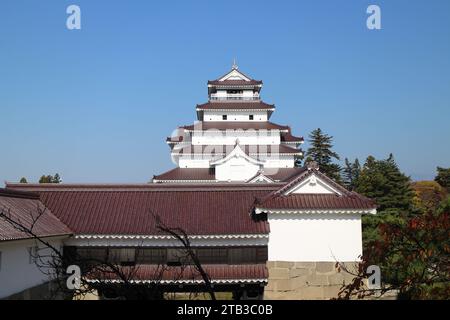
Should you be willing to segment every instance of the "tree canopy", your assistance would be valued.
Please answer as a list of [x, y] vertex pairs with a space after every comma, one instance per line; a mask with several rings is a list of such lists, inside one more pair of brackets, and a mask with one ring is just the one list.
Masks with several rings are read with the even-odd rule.
[[412, 183], [412, 187], [414, 191], [414, 204], [420, 211], [425, 212], [433, 209], [438, 207], [442, 201], [444, 201], [447, 196], [447, 192], [441, 185], [434, 181], [418, 181]]
[[361, 172], [361, 167], [358, 159], [356, 158], [354, 162], [352, 164], [346, 157], [345, 160], [345, 165], [341, 173], [342, 177], [341, 178], [342, 182], [347, 189], [351, 191], [355, 189], [357, 181]]
[[375, 200], [377, 204], [377, 215], [373, 216], [363, 216], [363, 238], [364, 244], [379, 238], [380, 234], [378, 227], [380, 223], [398, 223], [405, 220], [405, 216], [413, 214], [413, 199], [414, 193], [411, 187], [410, 179], [400, 171], [396, 163], [392, 154], [386, 159], [378, 160], [371, 156], [368, 157], [359, 174], [354, 183], [354, 190], [363, 195]]
[[437, 176], [435, 177], [435, 181], [441, 185], [442, 187], [446, 188], [447, 191], [450, 192], [450, 168], [447, 168], [437, 167]]
[[61, 183], [62, 181], [58, 173], [57, 172], [54, 176], [52, 175], [42, 175], [40, 179], [39, 178], [39, 183]]
[[[382, 293], [392, 290], [398, 291], [398, 297], [406, 299], [448, 299], [450, 295], [450, 239], [448, 235], [450, 228], [450, 200], [444, 187], [433, 181], [424, 181], [411, 183], [410, 179], [402, 173], [391, 154], [386, 160], [376, 160], [373, 156], [368, 157], [355, 182], [355, 191], [376, 200], [378, 206], [377, 215], [363, 217], [363, 235], [364, 249], [362, 261], [359, 265], [357, 277], [349, 284], [343, 287], [340, 297], [348, 298], [355, 295], [361, 297], [373, 294], [374, 290], [368, 290], [364, 284], [364, 280], [367, 276], [367, 266], [375, 264], [381, 268], [383, 287], [377, 291]], [[352, 165], [348, 162], [344, 171], [351, 172]], [[445, 175], [441, 172], [441, 182]]]
[[336, 152], [332, 151], [333, 145], [333, 137], [326, 134], [318, 127], [309, 134], [309, 140], [310, 146], [307, 151], [305, 155], [306, 157], [306, 161], [315, 161], [319, 165], [320, 171], [324, 173], [329, 177], [336, 181], [340, 181], [340, 175], [341, 167], [337, 164], [333, 162], [333, 159], [338, 160], [340, 159], [339, 155]]

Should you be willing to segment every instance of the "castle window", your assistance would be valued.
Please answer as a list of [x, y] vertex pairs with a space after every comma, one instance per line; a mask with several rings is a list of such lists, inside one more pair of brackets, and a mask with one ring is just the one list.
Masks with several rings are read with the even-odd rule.
[[201, 249], [197, 249], [197, 256], [201, 263], [209, 264], [220, 264], [227, 263], [228, 257], [228, 250], [225, 248], [199, 248]]
[[135, 261], [135, 256], [136, 252], [135, 248], [111, 248], [109, 252], [109, 261], [113, 263], [117, 263], [123, 265], [134, 265]]
[[227, 115], [222, 115], [222, 120], [227, 120]]
[[138, 263], [147, 264], [165, 264], [167, 259], [166, 258], [166, 252], [167, 252], [166, 248], [143, 248], [141, 249], [137, 249], [137, 257]]

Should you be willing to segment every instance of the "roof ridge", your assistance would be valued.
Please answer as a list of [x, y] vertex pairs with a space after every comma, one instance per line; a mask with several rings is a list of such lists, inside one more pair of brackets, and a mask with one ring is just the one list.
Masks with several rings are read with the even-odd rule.
[[0, 196], [9, 197], [19, 198], [30, 199], [39, 199], [39, 194], [33, 192], [27, 191], [13, 190], [4, 188], [0, 188]]
[[[231, 192], [246, 191], [265, 190], [269, 191], [282, 185], [284, 183], [277, 183], [269, 185], [265, 185], [241, 183], [236, 183], [216, 182], [211, 184], [185, 183], [165, 183], [161, 184], [157, 183], [140, 184], [132, 185], [118, 185], [72, 184], [59, 184], [56, 186], [52, 186], [49, 184], [29, 184], [27, 187], [19, 184], [8, 184], [7, 188], [9, 192], [16, 192], [21, 193], [34, 194], [39, 198], [38, 192], [117, 192], [169, 192], [173, 191], [188, 192]], [[28, 191], [24, 191], [24, 189], [31, 189], [34, 193]]]

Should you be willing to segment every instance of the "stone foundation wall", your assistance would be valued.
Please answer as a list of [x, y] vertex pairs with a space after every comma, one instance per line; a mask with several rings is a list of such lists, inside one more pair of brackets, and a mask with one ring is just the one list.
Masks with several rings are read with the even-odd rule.
[[[335, 267], [336, 262], [296, 262], [268, 261], [267, 265], [269, 273], [269, 280], [264, 292], [264, 299], [294, 300], [313, 299], [329, 299], [336, 298], [343, 283], [348, 284], [354, 277], [343, 271], [339, 272]], [[357, 263], [354, 262], [344, 262], [349, 269]]]

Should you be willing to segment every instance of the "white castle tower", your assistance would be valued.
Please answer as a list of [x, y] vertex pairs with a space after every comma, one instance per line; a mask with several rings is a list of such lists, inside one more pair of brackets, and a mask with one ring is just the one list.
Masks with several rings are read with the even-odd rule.
[[277, 182], [284, 181], [295, 175], [299, 171], [295, 166], [296, 156], [302, 156], [302, 151], [298, 148], [303, 142], [303, 138], [292, 136], [290, 127], [273, 123], [269, 121], [275, 109], [274, 105], [265, 103], [261, 100], [260, 93], [263, 85], [262, 81], [253, 79], [241, 72], [234, 62], [232, 69], [220, 78], [208, 82], [208, 102], [196, 107], [198, 121], [194, 124], [178, 127], [174, 136], [168, 138], [167, 142], [171, 148], [172, 159], [178, 167], [170, 171], [154, 177], [153, 182]]

